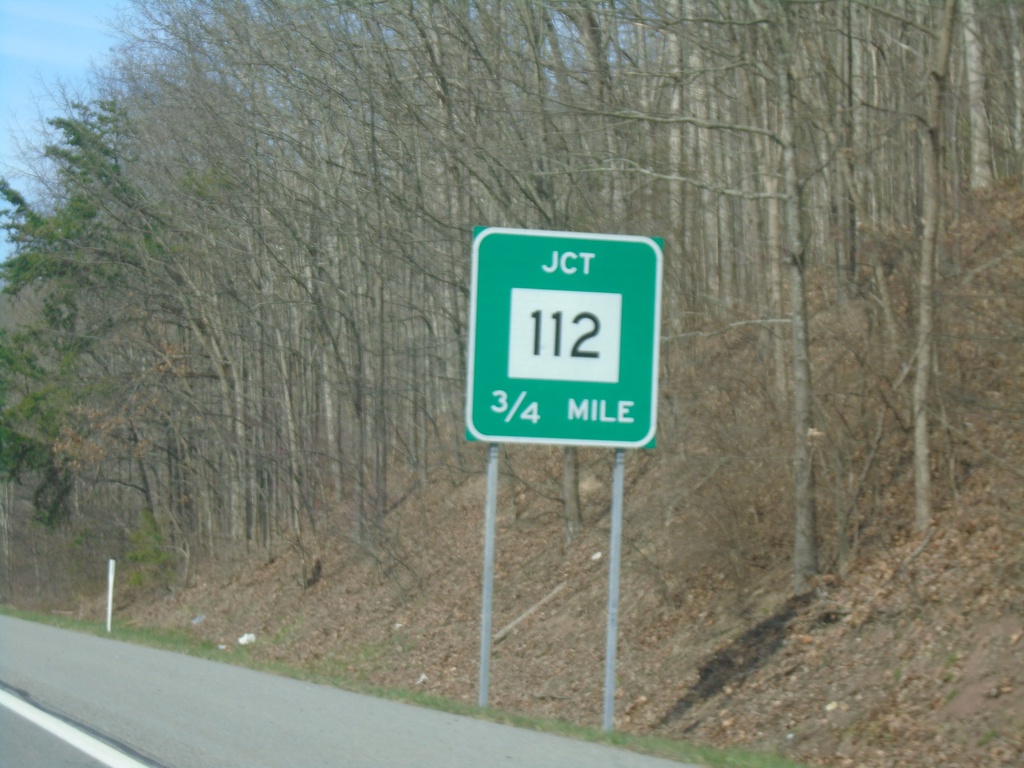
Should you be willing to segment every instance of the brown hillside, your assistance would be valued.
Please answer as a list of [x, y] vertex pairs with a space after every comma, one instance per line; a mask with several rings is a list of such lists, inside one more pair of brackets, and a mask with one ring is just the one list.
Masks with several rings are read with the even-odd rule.
[[[885, 256], [899, 336], [887, 344], [877, 301], [865, 296], [838, 297], [825, 284], [817, 287], [812, 325], [818, 408], [816, 446], [823, 576], [812, 596], [790, 600], [787, 407], [773, 393], [765, 327], [730, 317], [666, 343], [659, 448], [628, 455], [616, 727], [705, 743], [769, 750], [812, 764], [839, 766], [991, 766], [1024, 764], [1024, 264], [1024, 202], [1018, 182], [969, 201], [944, 243], [940, 304], [939, 385], [933, 402], [937, 522], [926, 532], [914, 533], [908, 382], [901, 374], [912, 317], [913, 248], [900, 233], [865, 233], [864, 245]], [[167, 599], [137, 602], [125, 610], [135, 623], [182, 627], [231, 647], [248, 631], [257, 636], [250, 653], [360, 680], [474, 702], [476, 697], [484, 489], [483, 446], [467, 448], [469, 472], [444, 474], [389, 515], [390, 543], [371, 556], [338, 543], [336, 532], [324, 531], [322, 579], [304, 591], [298, 559], [290, 552], [237, 563], [202, 564], [194, 583]], [[601, 717], [610, 475], [610, 452], [581, 451], [584, 530], [567, 544], [558, 501], [562, 454], [555, 449], [520, 447], [505, 451], [499, 501], [494, 628], [496, 633], [548, 598], [495, 645], [491, 673], [493, 707], [597, 725]]]

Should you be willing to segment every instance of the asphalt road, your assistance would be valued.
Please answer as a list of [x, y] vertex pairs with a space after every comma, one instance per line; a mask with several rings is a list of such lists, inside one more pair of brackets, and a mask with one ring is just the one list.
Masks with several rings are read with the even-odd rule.
[[[20, 697], [167, 768], [260, 767], [411, 768], [680, 768], [680, 763], [375, 698], [223, 664], [0, 616], [0, 684]], [[0, 706], [0, 743], [19, 759], [3, 765], [50, 765], [36, 760], [29, 739], [39, 736]], [[91, 766], [85, 759], [64, 764]]]
[[103, 764], [90, 757], [76, 748], [58, 739], [38, 726], [9, 710], [0, 706], [0, 766], [7, 768], [104, 768]]

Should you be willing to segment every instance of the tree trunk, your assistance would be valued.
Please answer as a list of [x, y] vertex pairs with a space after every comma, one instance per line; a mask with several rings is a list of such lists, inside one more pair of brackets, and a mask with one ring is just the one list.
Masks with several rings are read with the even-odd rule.
[[975, 0], [962, 0], [964, 51], [970, 120], [970, 134], [971, 164], [970, 185], [972, 189], [987, 187], [992, 183], [992, 153], [985, 99], [985, 78], [982, 40], [975, 10]]
[[[769, 315], [773, 318], [781, 318], [784, 311], [782, 267], [779, 256], [783, 251], [782, 225], [779, 201], [775, 199], [778, 189], [778, 180], [774, 174], [768, 174], [765, 181], [768, 198], [765, 203], [767, 221], [768, 285], [768, 297]], [[778, 331], [776, 326], [769, 329], [771, 335], [773, 372], [773, 387], [775, 400], [781, 411], [787, 395], [787, 386], [785, 344], [784, 333]]]
[[10, 524], [11, 514], [13, 510], [14, 492], [14, 483], [4, 479], [0, 484], [0, 557], [2, 557], [2, 582], [7, 589], [2, 593], [4, 599], [10, 599], [13, 595], [13, 570], [11, 562], [11, 552], [10, 541], [11, 537]]
[[784, 203], [786, 254], [790, 269], [793, 397], [794, 453], [793, 461], [795, 518], [794, 523], [793, 577], [793, 593], [799, 595], [809, 591], [818, 572], [817, 517], [812, 449], [813, 429], [813, 394], [811, 374], [805, 273], [807, 266], [805, 214], [802, 189], [798, 173], [795, 123], [793, 42], [785, 7], [780, 9], [777, 26], [780, 53], [777, 75], [780, 100], [780, 125], [779, 136], [783, 154]]
[[927, 404], [929, 394], [933, 352], [933, 338], [935, 303], [934, 285], [937, 245], [941, 211], [942, 190], [941, 168], [944, 140], [942, 127], [944, 99], [947, 87], [949, 64], [957, 0], [947, 0], [937, 46], [927, 84], [928, 111], [922, 129], [923, 157], [923, 185], [922, 234], [918, 289], [918, 316], [915, 379], [913, 390], [915, 501], [915, 527], [922, 531], [932, 523], [932, 496], [930, 434]]
[[579, 474], [578, 449], [573, 446], [564, 446], [563, 451], [563, 508], [566, 543], [571, 543], [582, 528], [583, 522], [579, 490]]
[[[1011, 44], [1012, 75], [1013, 105], [1012, 128], [1012, 147], [1015, 154], [1019, 156], [1024, 150], [1024, 41], [1019, 36], [1015, 36]], [[1017, 9], [1013, 3], [1008, 3], [1011, 29], [1019, 29], [1020, 22]], [[1018, 171], [1022, 167], [1018, 164]]]

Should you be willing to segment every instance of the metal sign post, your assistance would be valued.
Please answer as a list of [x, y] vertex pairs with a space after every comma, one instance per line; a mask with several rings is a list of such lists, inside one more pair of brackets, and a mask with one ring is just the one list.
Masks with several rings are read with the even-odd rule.
[[496, 520], [496, 509], [499, 445], [492, 442], [488, 450], [487, 490], [486, 495], [484, 563], [481, 627], [478, 706], [482, 708], [488, 707], [491, 646], [492, 605], [494, 559]]
[[662, 259], [660, 242], [647, 237], [479, 227], [473, 238], [467, 377], [466, 437], [489, 442], [482, 610], [479, 707], [488, 706], [489, 690], [494, 552], [499, 442], [615, 447], [605, 680], [604, 730], [613, 728], [623, 496], [624, 448], [652, 447], [656, 429]]
[[608, 601], [606, 639], [603, 730], [610, 732], [613, 728], [617, 646], [619, 585], [620, 573], [622, 516], [623, 512], [624, 449], [617, 449], [614, 456], [611, 519]]

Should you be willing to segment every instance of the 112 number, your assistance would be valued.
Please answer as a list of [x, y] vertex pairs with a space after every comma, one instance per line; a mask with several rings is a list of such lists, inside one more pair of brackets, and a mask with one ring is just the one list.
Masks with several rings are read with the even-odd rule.
[[[576, 325], [589, 323], [589, 328], [581, 328], [584, 332], [576, 338], [570, 352], [570, 357], [589, 358], [599, 358], [599, 351], [583, 348], [584, 343], [598, 335], [600, 330], [600, 322], [597, 316], [590, 312], [580, 312], [573, 318], [572, 323]], [[542, 355], [543, 321], [543, 314], [539, 309], [531, 313], [534, 323], [534, 339], [533, 354], [537, 356]], [[561, 311], [551, 313], [551, 318], [554, 322], [553, 354], [557, 357], [561, 357], [563, 330], [562, 323], [563, 315]]]

